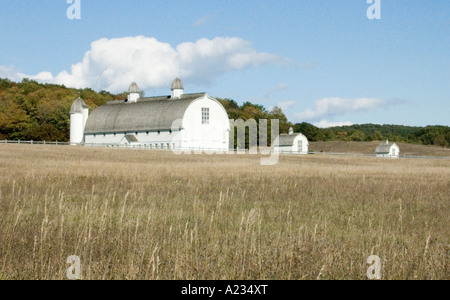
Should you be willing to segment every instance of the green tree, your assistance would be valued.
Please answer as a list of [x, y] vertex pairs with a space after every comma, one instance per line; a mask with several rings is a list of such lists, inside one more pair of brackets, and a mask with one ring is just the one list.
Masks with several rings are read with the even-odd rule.
[[382, 134], [380, 130], [376, 130], [372, 136], [372, 139], [376, 141], [380, 141], [384, 139]]
[[354, 130], [350, 135], [348, 138], [348, 140], [353, 141], [364, 141], [366, 139], [366, 135], [363, 131], [359, 130]]
[[27, 139], [29, 131], [31, 124], [31, 120], [24, 110], [23, 110], [14, 102], [10, 100], [3, 100], [0, 110], [0, 134], [2, 138], [10, 139], [15, 140], [23, 140]]
[[290, 122], [289, 122], [286, 116], [280, 107], [275, 106], [268, 114], [268, 119], [271, 120], [278, 119], [279, 121], [279, 129], [280, 133], [288, 133], [290, 128], [292, 127], [293, 129], [294, 125]]
[[321, 129], [309, 123], [303, 122], [304, 123], [299, 123], [294, 125], [294, 131], [297, 132], [304, 134], [308, 139], [308, 140], [313, 142], [322, 140], [325, 138], [325, 134], [323, 133]]

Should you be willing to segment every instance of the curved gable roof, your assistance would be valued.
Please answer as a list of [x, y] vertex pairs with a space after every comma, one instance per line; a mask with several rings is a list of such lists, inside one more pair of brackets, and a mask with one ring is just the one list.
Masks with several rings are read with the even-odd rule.
[[141, 92], [136, 82], [132, 82], [129, 87], [128, 92], [129, 93], [139, 93]]
[[112, 101], [94, 110], [88, 119], [85, 130], [85, 134], [146, 131], [170, 130], [174, 121], [178, 119], [183, 119], [186, 109], [194, 101], [207, 95], [205, 93], [197, 94], [185, 94], [179, 99], [170, 99], [170, 96], [161, 97], [143, 98], [139, 99], [136, 103], [126, 103], [123, 101]]
[[178, 89], [184, 89], [183, 85], [180, 79], [178, 78], [177, 78], [172, 82], [171, 89], [171, 90]]

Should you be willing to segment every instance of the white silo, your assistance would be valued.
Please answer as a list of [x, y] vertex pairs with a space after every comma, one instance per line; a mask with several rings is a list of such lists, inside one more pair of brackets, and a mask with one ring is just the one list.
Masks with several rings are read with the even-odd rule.
[[71, 105], [70, 118], [70, 144], [75, 145], [80, 144], [84, 142], [84, 131], [85, 127], [88, 117], [89, 110], [87, 106], [84, 101], [80, 97]]

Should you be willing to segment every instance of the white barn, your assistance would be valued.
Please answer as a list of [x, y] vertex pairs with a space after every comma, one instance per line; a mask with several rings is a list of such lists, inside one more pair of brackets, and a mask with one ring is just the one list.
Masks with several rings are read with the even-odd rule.
[[379, 145], [378, 145], [375, 151], [377, 157], [394, 158], [399, 158], [400, 152], [399, 146], [395, 143], [390, 143], [389, 141], [385, 141], [387, 142]]
[[71, 144], [123, 146], [127, 145], [158, 149], [181, 149], [225, 151], [229, 151], [229, 140], [230, 124], [226, 110], [219, 101], [211, 97], [206, 93], [184, 94], [184, 88], [181, 80], [177, 78], [172, 82], [172, 95], [144, 98], [136, 83], [132, 83], [129, 88], [127, 101], [111, 101], [104, 105], [97, 108], [88, 117], [86, 104], [79, 97], [72, 106], [71, 115]]
[[309, 148], [309, 142], [307, 138], [303, 134], [299, 133], [295, 133], [291, 127], [288, 134], [279, 134], [279, 145], [274, 147], [274, 151], [277, 153], [285, 153], [304, 154], [308, 154]]

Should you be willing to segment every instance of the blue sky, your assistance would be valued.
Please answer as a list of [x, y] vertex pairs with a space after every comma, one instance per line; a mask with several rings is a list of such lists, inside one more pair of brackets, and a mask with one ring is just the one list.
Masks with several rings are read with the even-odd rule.
[[417, 126], [432, 125], [450, 125], [450, 0], [381, 0], [381, 20], [367, 19], [368, 0], [216, 1], [81, 0], [81, 20], [68, 20], [67, 9], [71, 6], [64, 0], [6, 0], [0, 2], [0, 75], [17, 81], [26, 76], [44, 82], [64, 83], [68, 86], [110, 90], [117, 93], [125, 90], [132, 81], [136, 81], [148, 96], [168, 94], [171, 80], [176, 76], [182, 77], [186, 93], [205, 91], [212, 96], [235, 99], [239, 103], [249, 101], [269, 107], [280, 105], [292, 122], [304, 121], [320, 125], [355, 123], [397, 124]]

